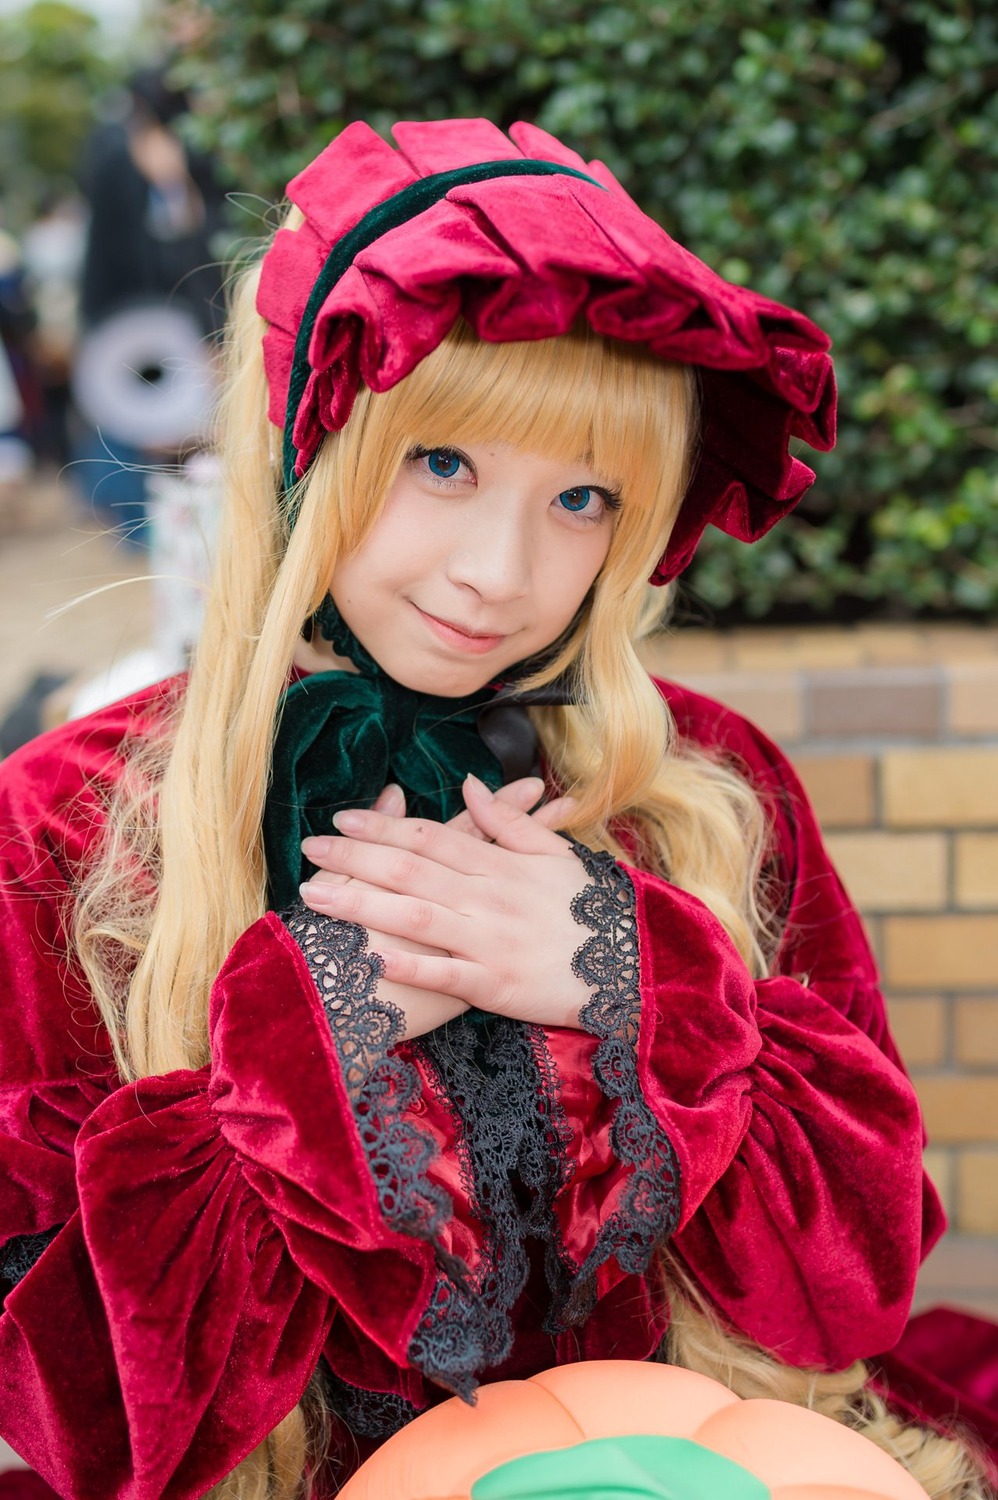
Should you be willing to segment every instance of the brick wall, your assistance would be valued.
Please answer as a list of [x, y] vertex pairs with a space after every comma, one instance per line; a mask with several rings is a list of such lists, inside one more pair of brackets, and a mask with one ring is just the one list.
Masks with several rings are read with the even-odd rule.
[[931, 1143], [925, 1159], [957, 1230], [963, 1236], [998, 1236], [998, 628], [869, 626], [795, 631], [749, 630], [728, 635], [681, 630], [657, 638], [647, 653], [651, 669], [720, 699], [753, 719], [785, 748], [801, 774], [826, 831], [829, 849], [867, 925], [881, 965], [894, 1033], [919, 1090]]

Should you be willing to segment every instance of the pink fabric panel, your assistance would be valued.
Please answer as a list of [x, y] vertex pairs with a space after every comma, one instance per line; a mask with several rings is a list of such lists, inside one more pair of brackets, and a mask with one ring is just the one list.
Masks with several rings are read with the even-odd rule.
[[347, 126], [318, 157], [288, 184], [288, 196], [303, 212], [327, 248], [355, 225], [374, 204], [404, 189], [422, 175], [409, 169], [405, 159], [364, 122], [357, 121]]
[[408, 122], [397, 122], [392, 128], [392, 134], [399, 147], [400, 154], [419, 177], [427, 176], [489, 161], [521, 159], [522, 153], [497, 126], [483, 118], [473, 119]]

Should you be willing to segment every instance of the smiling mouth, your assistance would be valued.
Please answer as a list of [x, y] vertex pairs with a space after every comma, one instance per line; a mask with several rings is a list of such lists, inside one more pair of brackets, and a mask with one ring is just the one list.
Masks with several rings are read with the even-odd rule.
[[433, 615], [414, 604], [418, 612], [437, 636], [452, 644], [474, 652], [485, 652], [493, 649], [506, 639], [506, 633], [488, 633], [475, 631]]

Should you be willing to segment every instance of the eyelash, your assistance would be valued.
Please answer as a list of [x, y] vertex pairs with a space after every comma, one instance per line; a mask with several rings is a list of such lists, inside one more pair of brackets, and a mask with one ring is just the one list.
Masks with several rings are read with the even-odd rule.
[[617, 512], [621, 507], [622, 501], [620, 492], [595, 485], [580, 485], [571, 487], [560, 494], [566, 494], [574, 490], [588, 490], [593, 494], [599, 496], [603, 503], [602, 507], [596, 515], [586, 515], [579, 511], [574, 511], [567, 507], [563, 507], [567, 515], [576, 515], [581, 522], [591, 524], [598, 524], [603, 521], [607, 513]]
[[[458, 450], [442, 447], [428, 448], [418, 444], [410, 450], [406, 456], [406, 463], [417, 462], [435, 453], [445, 454], [455, 458], [466, 468], [474, 474], [473, 466], [468, 458]], [[427, 468], [426, 473], [436, 484], [445, 485], [456, 483], [458, 476], [443, 476], [437, 475]]]
[[[587, 489], [601, 498], [604, 507], [595, 515], [584, 515], [580, 512], [574, 512], [567, 507], [563, 507], [566, 515], [575, 515], [583, 524], [600, 524], [607, 512], [615, 512], [621, 508], [622, 498], [619, 490], [595, 485], [578, 485], [559, 493], [566, 494], [573, 490]], [[415, 463], [435, 453], [445, 454], [458, 460], [460, 464], [474, 474], [473, 466], [468, 458], [459, 450], [441, 447], [430, 448], [417, 444], [406, 455], [406, 463]], [[436, 485], [445, 486], [458, 482], [457, 476], [439, 476], [427, 468], [426, 472]]]

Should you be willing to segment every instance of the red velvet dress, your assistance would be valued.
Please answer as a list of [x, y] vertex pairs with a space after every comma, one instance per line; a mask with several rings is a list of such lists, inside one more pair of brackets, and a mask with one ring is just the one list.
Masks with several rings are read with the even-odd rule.
[[805, 795], [781, 752], [742, 718], [678, 686], [663, 687], [684, 736], [733, 758], [765, 797], [774, 818], [770, 874], [785, 930], [773, 977], [754, 983], [719, 924], [700, 902], [659, 878], [595, 856], [579, 910], [582, 973], [594, 989], [583, 1032], [475, 1020], [396, 1047], [376, 997], [376, 971], [358, 928], [268, 912], [237, 940], [211, 996], [211, 1066], [120, 1085], [90, 994], [67, 957], [66, 918], [76, 878], [102, 826], [101, 795], [121, 774], [122, 738], [164, 702], [162, 686], [42, 737], [4, 764], [0, 956], [7, 999], [0, 1073], [0, 1232], [11, 1289], [0, 1322], [0, 1432], [64, 1497], [143, 1500], [200, 1496], [287, 1414], [320, 1362], [341, 1426], [340, 1482], [367, 1447], [449, 1389], [584, 1358], [647, 1358], [666, 1322], [649, 1258], [664, 1237], [727, 1322], [790, 1362], [836, 1368], [894, 1346], [905, 1326], [919, 1260], [944, 1227], [936, 1196], [922, 1175], [919, 1107], [890, 1037], [872, 960], [859, 921], [829, 863]]

